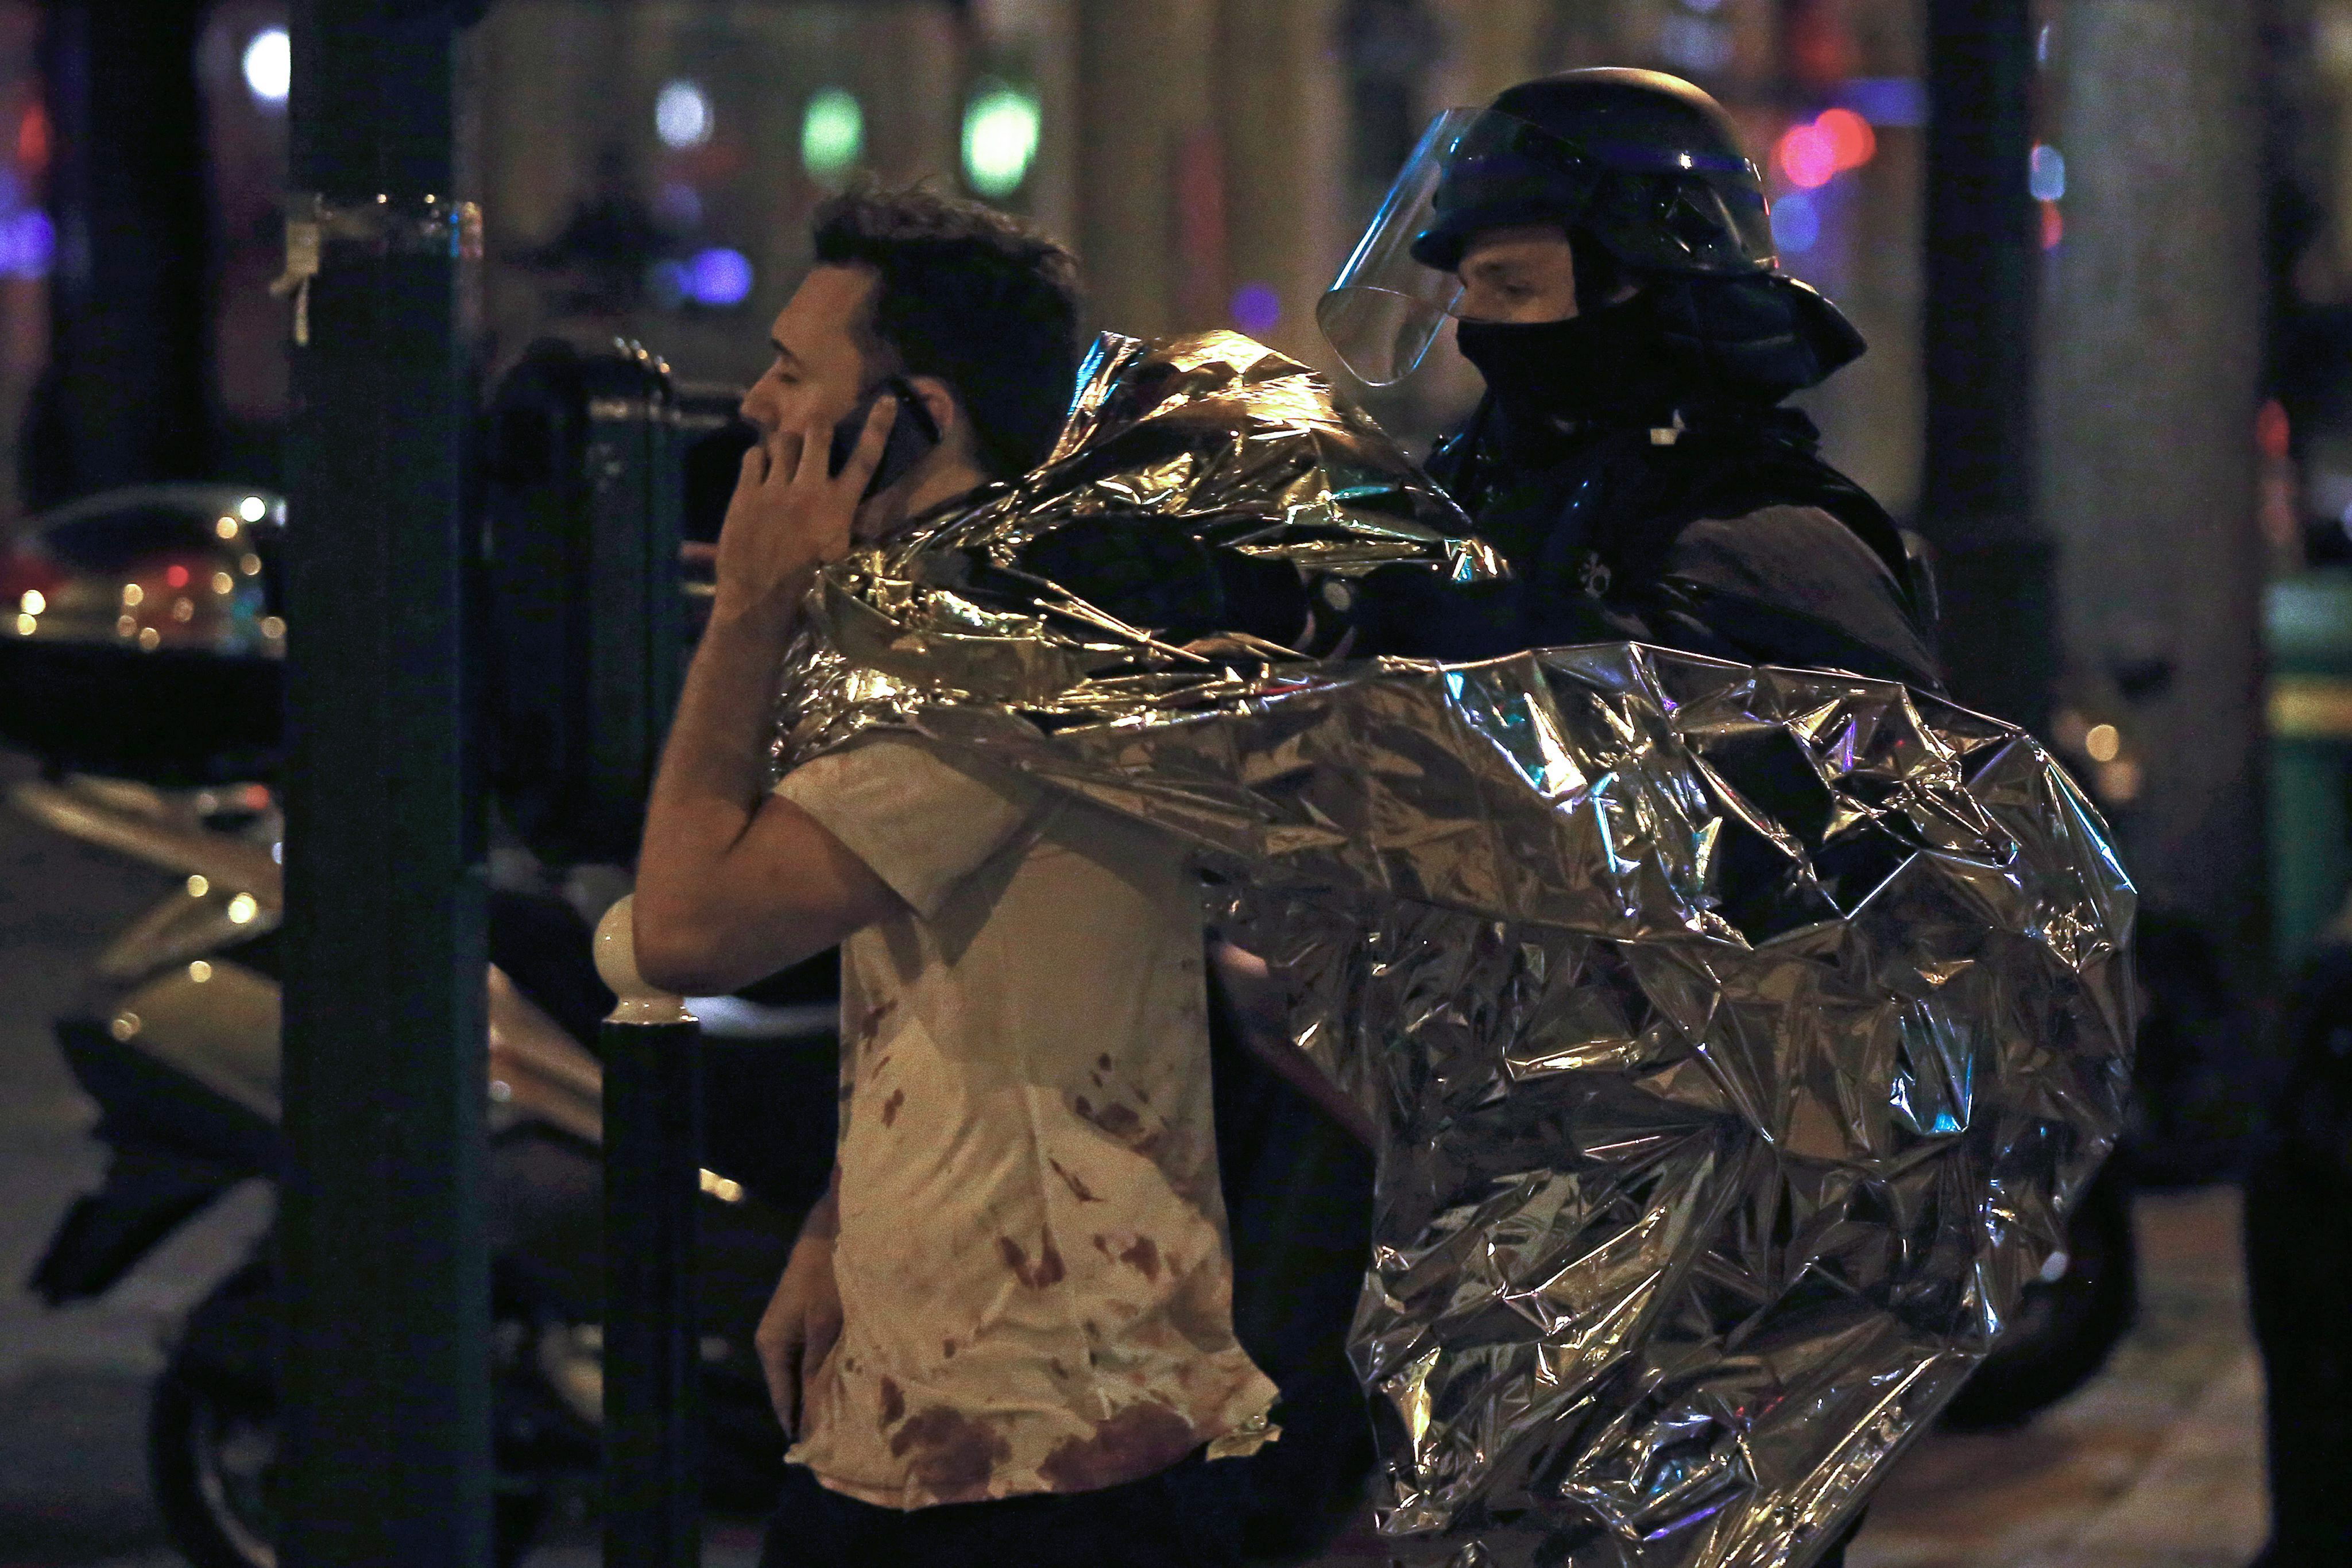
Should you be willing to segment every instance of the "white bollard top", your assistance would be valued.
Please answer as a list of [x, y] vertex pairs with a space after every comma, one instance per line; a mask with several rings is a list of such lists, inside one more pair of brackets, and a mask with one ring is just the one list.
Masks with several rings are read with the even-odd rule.
[[634, 952], [633, 896], [624, 896], [604, 914], [596, 929], [593, 941], [594, 965], [601, 978], [619, 999], [607, 1022], [635, 1025], [662, 1025], [695, 1022], [680, 998], [651, 986], [639, 972]]

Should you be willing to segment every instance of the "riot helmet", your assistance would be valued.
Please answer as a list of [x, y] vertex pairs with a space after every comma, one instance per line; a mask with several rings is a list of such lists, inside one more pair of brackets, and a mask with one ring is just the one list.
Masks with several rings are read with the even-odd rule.
[[[1458, 314], [1463, 284], [1454, 272], [1469, 236], [1483, 230], [1557, 222], [1581, 246], [1596, 246], [1644, 284], [1780, 278], [1761, 172], [1744, 152], [1729, 114], [1706, 92], [1680, 78], [1647, 70], [1608, 68], [1572, 71], [1517, 84], [1486, 107], [1448, 110], [1433, 121], [1318, 310], [1325, 334], [1353, 372], [1373, 385], [1396, 382], [1418, 365], [1448, 314]], [[1860, 349], [1840, 317], [1833, 336], [1853, 345], [1813, 355], [1832, 370]]]

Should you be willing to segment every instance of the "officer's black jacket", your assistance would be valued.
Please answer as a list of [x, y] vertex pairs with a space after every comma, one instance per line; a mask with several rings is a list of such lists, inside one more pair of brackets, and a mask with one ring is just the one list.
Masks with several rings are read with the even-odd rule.
[[1748, 404], [1688, 410], [1671, 424], [1584, 425], [1510, 432], [1491, 400], [1433, 455], [1429, 467], [1514, 569], [1510, 581], [1465, 588], [1388, 571], [1369, 596], [1370, 643], [1382, 653], [1461, 661], [1492, 657], [1533, 647], [1631, 639], [1745, 663], [1842, 669], [1935, 689], [1942, 685], [1923, 597], [1896, 527], [1867, 494], [1817, 456], [1813, 425], [1797, 411]]

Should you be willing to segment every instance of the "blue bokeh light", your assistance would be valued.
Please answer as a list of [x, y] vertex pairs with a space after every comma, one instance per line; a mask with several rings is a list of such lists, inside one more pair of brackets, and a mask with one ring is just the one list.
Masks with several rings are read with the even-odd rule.
[[728, 247], [712, 247], [698, 253], [686, 263], [684, 283], [687, 296], [698, 303], [712, 307], [729, 307], [740, 304], [751, 294], [755, 280], [752, 264], [741, 252]]
[[2067, 180], [2066, 166], [2063, 153], [2055, 147], [2045, 143], [2034, 145], [2030, 156], [2029, 183], [2032, 193], [2038, 201], [2059, 202], [2065, 196]]
[[0, 221], [0, 277], [37, 278], [47, 276], [54, 259], [55, 235], [51, 220], [46, 213], [37, 208], [20, 210]]
[[1283, 312], [1280, 296], [1271, 286], [1261, 282], [1244, 283], [1236, 291], [1231, 302], [1231, 317], [1243, 332], [1262, 336], [1279, 324]]
[[1820, 213], [1812, 197], [1802, 192], [1793, 192], [1780, 198], [1771, 208], [1771, 225], [1776, 245], [1782, 253], [1795, 255], [1808, 252], [1819, 241], [1821, 226]]
[[1836, 95], [1839, 105], [1857, 112], [1875, 127], [1885, 129], [1915, 129], [1926, 126], [1930, 110], [1926, 85], [1920, 78], [1906, 77], [1852, 78], [1840, 88]]

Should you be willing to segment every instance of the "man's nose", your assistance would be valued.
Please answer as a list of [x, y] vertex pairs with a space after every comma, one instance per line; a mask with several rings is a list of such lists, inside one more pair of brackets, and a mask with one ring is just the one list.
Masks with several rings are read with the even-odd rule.
[[755, 379], [746, 391], [739, 405], [739, 416], [771, 434], [780, 423], [773, 406], [776, 397], [775, 378], [772, 371]]

